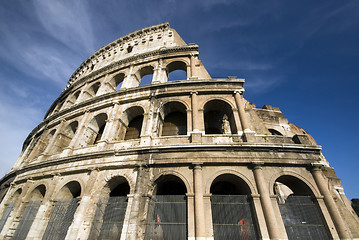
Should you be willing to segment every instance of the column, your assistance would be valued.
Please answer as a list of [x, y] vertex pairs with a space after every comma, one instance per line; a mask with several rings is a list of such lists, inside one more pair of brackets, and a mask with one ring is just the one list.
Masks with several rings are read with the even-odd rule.
[[195, 229], [196, 239], [200, 239], [205, 237], [205, 217], [204, 212], [203, 193], [202, 172], [202, 168], [200, 164], [195, 162], [194, 167], [194, 190], [195, 210]]
[[192, 113], [192, 131], [195, 132], [199, 132], [198, 111], [198, 92], [196, 91], [192, 91], [191, 94]]
[[350, 235], [341, 216], [334, 200], [330, 192], [327, 184], [322, 174], [321, 168], [322, 164], [312, 164], [313, 166], [311, 170], [311, 172], [315, 181], [320, 192], [324, 197], [324, 201], [330, 215], [337, 231], [340, 238], [341, 239], [350, 239]]
[[191, 71], [190, 76], [191, 78], [195, 78], [197, 77], [196, 74], [195, 66], [196, 68], [195, 63], [195, 59], [196, 61], [194, 54], [191, 54], [190, 61], [190, 69]]
[[[97, 184], [97, 177], [99, 174], [99, 170], [96, 168], [92, 169], [89, 169], [90, 173], [87, 183], [83, 191], [83, 195], [75, 212], [73, 221], [67, 232], [66, 239], [87, 239], [90, 232], [90, 228], [92, 221], [94, 215], [96, 210], [96, 204], [98, 201], [99, 194], [95, 194], [99, 191]], [[94, 210], [89, 212], [89, 209]]]
[[240, 89], [242, 90], [238, 90], [234, 91], [235, 101], [237, 106], [240, 119], [243, 131], [248, 130], [250, 130], [250, 127], [249, 122], [246, 115], [245, 110], [245, 105], [243, 100], [243, 96], [242, 96], [244, 92], [244, 89]]
[[285, 239], [285, 237], [281, 236], [273, 207], [271, 200], [263, 174], [261, 165], [264, 164], [261, 162], [257, 162], [259, 163], [253, 163], [253, 169], [252, 169], [254, 176], [257, 188], [260, 195], [260, 200], [262, 208], [269, 235], [271, 239]]

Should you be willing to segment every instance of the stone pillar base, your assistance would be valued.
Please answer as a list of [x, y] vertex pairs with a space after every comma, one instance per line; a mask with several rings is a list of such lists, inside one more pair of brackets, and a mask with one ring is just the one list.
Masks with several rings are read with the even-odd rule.
[[253, 131], [244, 131], [243, 136], [243, 140], [246, 142], [256, 142], [255, 132]]
[[200, 132], [193, 132], [191, 133], [190, 134], [190, 139], [191, 143], [202, 143], [202, 133]]

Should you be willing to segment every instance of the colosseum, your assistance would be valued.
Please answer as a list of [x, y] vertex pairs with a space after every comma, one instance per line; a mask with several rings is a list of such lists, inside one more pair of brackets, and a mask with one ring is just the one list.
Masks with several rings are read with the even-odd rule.
[[211, 77], [199, 59], [198, 45], [186, 43], [167, 22], [139, 30], [119, 38], [95, 52], [71, 76], [65, 89], [50, 107], [43, 120], [29, 135], [24, 143], [22, 152], [11, 171], [0, 180], [0, 239], [49, 239], [53, 240], [112, 239], [178, 240], [267, 239], [359, 239], [359, 221], [343, 191], [341, 184], [313, 138], [303, 129], [289, 122], [279, 108], [268, 105], [258, 108], [243, 98], [245, 80], [233, 77], [215, 79]]

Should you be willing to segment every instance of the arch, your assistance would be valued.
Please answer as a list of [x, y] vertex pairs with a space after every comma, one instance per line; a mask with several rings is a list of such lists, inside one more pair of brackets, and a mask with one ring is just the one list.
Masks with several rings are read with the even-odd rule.
[[140, 138], [143, 124], [144, 112], [143, 108], [138, 106], [134, 106], [125, 110], [121, 118], [123, 122], [123, 123], [120, 130], [120, 139], [128, 140], [133, 139]]
[[29, 198], [29, 202], [25, 203], [27, 205], [26, 206], [22, 214], [22, 216], [16, 228], [16, 231], [14, 232], [13, 239], [26, 239], [28, 233], [35, 219], [35, 217], [40, 207], [42, 201], [45, 195], [46, 189], [45, 185], [41, 184], [31, 191]]
[[73, 180], [65, 184], [58, 192], [56, 198], [57, 200], [52, 212], [47, 226], [43, 235], [43, 239], [51, 238], [52, 239], [62, 239], [66, 236], [68, 229], [72, 223], [74, 216], [78, 206], [78, 198], [81, 194], [82, 190], [81, 185], [78, 181]]
[[252, 201], [249, 197], [251, 194], [251, 190], [248, 184], [241, 178], [233, 174], [223, 173], [225, 174], [218, 175], [213, 181], [210, 188], [211, 196], [211, 207], [214, 239], [258, 239], [258, 231], [256, 228], [256, 219], [253, 210]]
[[209, 194], [210, 192], [210, 188], [215, 179], [222, 175], [233, 175], [239, 178], [243, 181], [244, 181], [250, 190], [251, 193], [253, 194], [257, 194], [257, 193], [256, 189], [252, 183], [246, 176], [239, 172], [235, 170], [231, 169], [224, 169], [214, 173], [211, 177], [209, 177], [207, 182], [206, 183], [205, 190], [206, 192], [204, 193]]
[[187, 133], [187, 111], [186, 107], [183, 103], [175, 101], [171, 101], [173, 102], [168, 102], [163, 105], [160, 110], [160, 118], [161, 116], [159, 130], [160, 128], [160, 135], [164, 136], [179, 135], [186, 135]]
[[33, 160], [39, 157], [39, 155], [43, 153], [46, 149], [48, 145], [53, 138], [57, 130], [56, 129], [52, 129], [49, 133], [45, 135], [44, 131], [39, 137], [38, 140], [33, 149], [31, 155], [30, 153], [29, 159]]
[[204, 112], [205, 134], [233, 134], [237, 133], [237, 130], [235, 122], [231, 105], [225, 101], [216, 99], [215, 100], [211, 100], [207, 102], [204, 106]]
[[7, 220], [15, 205], [15, 202], [20, 198], [22, 191], [21, 187], [20, 189], [19, 187], [12, 195], [4, 211], [0, 220], [0, 232], [2, 231], [3, 227], [4, 227]]
[[102, 139], [102, 137], [104, 130], [105, 129], [108, 117], [106, 113], [102, 113], [98, 114], [91, 120], [86, 129], [83, 133], [83, 136], [81, 141], [79, 145], [82, 147], [95, 144]]
[[96, 96], [96, 92], [97, 93], [99, 89], [101, 84], [100, 82], [97, 82], [93, 84], [89, 87], [88, 92], [92, 97]]
[[82, 191], [80, 183], [77, 181], [70, 181], [61, 188], [58, 193], [56, 197], [56, 199], [60, 200], [61, 199], [70, 199], [79, 197], [81, 195], [81, 191]]
[[268, 183], [268, 188], [271, 195], [275, 195], [274, 189], [273, 187], [278, 178], [282, 177], [283, 176], [291, 176], [298, 179], [302, 182], [308, 187], [309, 187], [311, 192], [312, 192], [315, 197], [321, 196], [321, 195], [315, 186], [307, 179], [302, 175], [297, 173], [297, 172], [290, 170], [284, 170], [271, 176], [270, 180]]
[[178, 61], [175, 61], [171, 62], [166, 66], [166, 70], [168, 81], [182, 80], [186, 80], [187, 78], [187, 65], [185, 62], [176, 60]]
[[167, 170], [163, 172], [154, 177], [155, 180], [153, 181], [152, 185], [155, 189], [156, 188], [156, 184], [162, 180], [165, 176], [174, 176], [181, 180], [184, 184], [186, 188], [188, 194], [193, 192], [193, 190], [190, 183], [186, 177], [182, 174], [179, 172], [171, 170]]
[[120, 89], [125, 78], [125, 74], [123, 73], [119, 73], [114, 76], [113, 76], [109, 82], [109, 83], [113, 89], [115, 89], [117, 91]]
[[163, 174], [155, 180], [154, 196], [152, 198], [148, 209], [146, 233], [145, 239], [171, 239], [173, 236], [174, 231], [177, 235], [176, 239], [187, 239], [187, 203], [186, 194], [187, 190], [184, 182], [178, 177], [172, 174]]
[[67, 126], [64, 130], [64, 131], [59, 133], [57, 136], [57, 138], [52, 147], [52, 153], [59, 153], [63, 151], [64, 149], [65, 148], [69, 146], [77, 130], [78, 126], [78, 121], [74, 121], [67, 125]]
[[236, 175], [232, 174], [224, 173], [225, 174], [218, 175], [212, 182], [210, 190], [210, 193], [217, 195], [249, 195], [251, 194], [251, 190], [247, 183], [241, 178]]
[[120, 239], [122, 230], [127, 208], [127, 196], [130, 192], [130, 186], [128, 182], [125, 177], [119, 176], [114, 176], [107, 182], [103, 190], [103, 197], [99, 199], [94, 217], [92, 223], [89, 239]]
[[279, 208], [287, 234], [289, 239], [330, 239], [328, 227], [314, 195], [309, 186], [298, 178], [290, 175], [283, 175], [277, 178], [273, 187], [274, 191], [277, 195], [277, 200]]
[[274, 135], [283, 136], [283, 134], [277, 130], [273, 129], [268, 129], [268, 131], [272, 134], [270, 135]]
[[152, 66], [146, 66], [144, 67], [143, 67], [139, 70], [136, 72], [135, 77], [136, 77], [138, 82], [139, 82], [139, 86], [148, 85], [146, 84], [151, 84], [152, 82], [153, 75], [154, 71], [154, 67]]

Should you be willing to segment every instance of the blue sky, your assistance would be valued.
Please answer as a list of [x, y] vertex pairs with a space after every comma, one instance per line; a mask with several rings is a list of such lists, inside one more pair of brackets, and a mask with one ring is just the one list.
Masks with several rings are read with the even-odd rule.
[[168, 21], [177, 31], [187, 43], [197, 43], [200, 48], [200, 58], [212, 77], [238, 76], [246, 79], [246, 89], [245, 98], [259, 107], [265, 104], [279, 107], [289, 121], [307, 130], [323, 148], [323, 153], [342, 180], [345, 192], [349, 199], [359, 197], [359, 160], [357, 155], [359, 127], [358, 118], [359, 32], [359, 4], [357, 0], [340, 1], [336, 0], [300, 1], [235, 1], [227, 0], [183, 1], [167, 0], [143, 1], [136, 0], [126, 1], [64, 0], [60, 1], [46, 0], [12, 0], [0, 2], [0, 146], [1, 176], [9, 171], [20, 153], [23, 141], [34, 127], [41, 122], [46, 111], [66, 86], [68, 79], [80, 64], [96, 50], [122, 36], [138, 29]]

